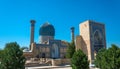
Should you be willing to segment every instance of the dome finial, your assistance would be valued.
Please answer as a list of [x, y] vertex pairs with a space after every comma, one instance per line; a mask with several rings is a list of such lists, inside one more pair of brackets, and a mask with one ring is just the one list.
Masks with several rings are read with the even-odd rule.
[[50, 24], [49, 21], [47, 21], [44, 23]]

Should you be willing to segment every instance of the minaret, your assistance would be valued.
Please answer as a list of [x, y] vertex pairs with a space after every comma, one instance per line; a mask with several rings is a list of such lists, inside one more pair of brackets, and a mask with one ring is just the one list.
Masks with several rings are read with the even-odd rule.
[[31, 20], [30, 23], [31, 23], [31, 27], [30, 38], [30, 46], [33, 42], [34, 44], [34, 26], [36, 21], [35, 20]]
[[74, 27], [71, 27], [71, 36], [73, 42], [74, 40]]

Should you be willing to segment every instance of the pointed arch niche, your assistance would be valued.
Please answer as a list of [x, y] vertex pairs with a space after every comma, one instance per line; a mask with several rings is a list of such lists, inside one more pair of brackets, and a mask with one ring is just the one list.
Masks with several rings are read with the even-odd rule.
[[104, 47], [103, 38], [102, 33], [98, 30], [97, 29], [94, 33], [94, 55], [96, 55], [96, 54], [100, 49]]
[[53, 44], [52, 47], [52, 58], [58, 58], [59, 57], [59, 53], [57, 44]]

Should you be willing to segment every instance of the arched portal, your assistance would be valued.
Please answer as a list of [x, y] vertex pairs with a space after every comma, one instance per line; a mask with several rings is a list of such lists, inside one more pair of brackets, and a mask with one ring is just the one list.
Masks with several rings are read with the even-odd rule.
[[102, 34], [101, 36], [100, 32], [96, 31], [94, 34], [94, 44], [102, 44]]
[[52, 58], [58, 58], [59, 56], [58, 46], [55, 44], [53, 44], [52, 47]]
[[103, 46], [103, 40], [101, 32], [100, 33], [97, 29], [97, 31], [95, 31], [94, 36], [94, 51], [95, 55], [102, 47], [103, 49], [104, 44]]

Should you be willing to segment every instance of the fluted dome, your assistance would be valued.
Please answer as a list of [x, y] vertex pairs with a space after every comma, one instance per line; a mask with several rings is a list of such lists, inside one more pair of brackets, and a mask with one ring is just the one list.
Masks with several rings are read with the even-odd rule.
[[40, 28], [39, 33], [39, 35], [44, 36], [54, 36], [55, 34], [55, 30], [53, 26], [54, 25], [52, 25], [48, 23], [44, 23]]

